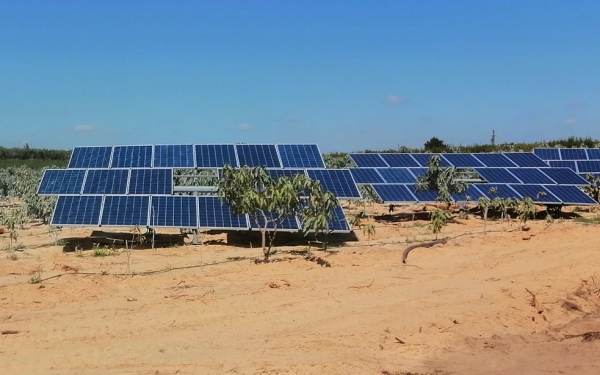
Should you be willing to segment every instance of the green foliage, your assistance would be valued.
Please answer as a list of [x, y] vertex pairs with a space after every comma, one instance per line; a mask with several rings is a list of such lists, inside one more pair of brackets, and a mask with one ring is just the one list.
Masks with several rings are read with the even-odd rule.
[[19, 167], [0, 170], [0, 199], [17, 198], [23, 203], [24, 211], [26, 217], [39, 219], [46, 223], [49, 221], [56, 201], [55, 197], [38, 196], [36, 193], [44, 170], [35, 170], [28, 167]]
[[353, 166], [353, 164], [349, 157], [347, 153], [341, 153], [335, 152], [337, 153], [327, 153], [322, 155], [326, 168], [332, 168], [337, 169], [344, 168], [348, 168]]
[[430, 220], [429, 229], [435, 234], [437, 239], [438, 234], [442, 231], [443, 227], [447, 225], [447, 222], [450, 217], [450, 213], [448, 211], [440, 209], [436, 209], [430, 213]]
[[445, 144], [444, 141], [436, 137], [433, 137], [426, 142], [425, 141], [424, 148], [425, 153], [426, 152], [439, 153], [447, 152], [448, 150], [448, 145]]
[[99, 244], [94, 244], [93, 255], [95, 257], [99, 257], [114, 256], [119, 254], [118, 251], [107, 246], [100, 247]]
[[582, 216], [574, 218], [574, 222], [584, 223], [593, 224], [600, 224], [600, 216], [598, 215], [597, 215], [593, 217], [582, 217]]
[[26, 216], [22, 208], [11, 208], [9, 209], [0, 209], [0, 223], [8, 229], [9, 233], [9, 250], [12, 249], [13, 243], [17, 241], [19, 234], [18, 232], [22, 227], [26, 221]]
[[520, 221], [523, 225], [523, 227], [526, 227], [528, 219], [535, 217], [536, 209], [534, 204], [531, 198], [525, 197], [519, 202], [517, 210], [518, 212], [518, 217]]
[[583, 188], [585, 193], [598, 202], [600, 199], [600, 177], [598, 177], [592, 174], [586, 174], [585, 178], [589, 185], [588, 185]]
[[374, 225], [372, 224], [363, 224], [362, 227], [363, 234], [366, 235], [369, 240], [376, 234], [376, 229]]
[[441, 166], [440, 155], [432, 155], [429, 160], [428, 165], [428, 169], [425, 175], [419, 176], [416, 183], [416, 190], [430, 190], [437, 193], [437, 201], [447, 203], [449, 204], [452, 200], [452, 195], [464, 192], [467, 188], [467, 184], [462, 181], [457, 180], [458, 174], [457, 169], [453, 167], [443, 168]]

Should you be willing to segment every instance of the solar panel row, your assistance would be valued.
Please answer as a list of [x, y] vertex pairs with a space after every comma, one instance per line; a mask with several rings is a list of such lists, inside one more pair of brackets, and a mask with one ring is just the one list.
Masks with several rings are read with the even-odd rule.
[[[491, 167], [549, 167], [546, 163], [536, 155], [529, 153], [510, 152], [508, 153], [478, 153], [474, 154], [460, 153], [445, 153], [439, 154], [442, 167], [472, 168]], [[348, 155], [359, 168], [383, 168], [387, 167], [404, 168], [427, 167], [429, 160], [433, 154], [421, 153], [352, 153]]]
[[533, 153], [543, 160], [548, 161], [556, 161], [595, 160], [600, 160], [600, 148], [534, 148]]
[[216, 145], [140, 145], [105, 147], [76, 147], [72, 153], [68, 168], [86, 169], [91, 168], [220, 168], [226, 164], [237, 166], [261, 166], [275, 168], [326, 168], [317, 145], [313, 144], [283, 144], [279, 145], [257, 144], [252, 145], [244, 144], [223, 144]]

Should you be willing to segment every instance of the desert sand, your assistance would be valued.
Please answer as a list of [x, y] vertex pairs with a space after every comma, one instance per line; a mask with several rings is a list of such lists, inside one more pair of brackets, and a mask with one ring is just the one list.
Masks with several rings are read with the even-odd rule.
[[[156, 272], [127, 277], [127, 253], [121, 249], [115, 256], [94, 257], [91, 250], [65, 253], [43, 225], [28, 225], [20, 234], [16, 261], [9, 259], [7, 250], [0, 251], [0, 330], [18, 332], [0, 335], [0, 374], [462, 374], [600, 374], [600, 337], [583, 333], [600, 331], [600, 269], [599, 226], [565, 220], [531, 222], [529, 232], [520, 231], [518, 224], [489, 220], [485, 236], [479, 216], [450, 222], [441, 236], [457, 237], [447, 243], [411, 251], [406, 264], [401, 263], [401, 252], [415, 241], [433, 239], [425, 220], [373, 221], [378, 233], [368, 239], [358, 230], [359, 241], [333, 247], [327, 254], [313, 248], [312, 253], [328, 261], [332, 267], [321, 266], [289, 251], [305, 250], [307, 245], [277, 246], [279, 263], [255, 264], [252, 258], [261, 256], [261, 249], [228, 245], [223, 234], [205, 237], [206, 244], [131, 251], [129, 266], [133, 273]], [[91, 228], [64, 229], [59, 238], [90, 235]], [[0, 250], [8, 247], [8, 234], [0, 234]], [[36, 285], [27, 281], [38, 274], [43, 281]], [[385, 213], [386, 206], [370, 208]]]

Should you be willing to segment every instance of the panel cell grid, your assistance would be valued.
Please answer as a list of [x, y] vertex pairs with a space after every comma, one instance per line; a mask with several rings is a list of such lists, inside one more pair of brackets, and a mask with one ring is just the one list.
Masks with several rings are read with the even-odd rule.
[[373, 184], [384, 183], [386, 182], [377, 171], [377, 169], [373, 168], [352, 168], [349, 169], [352, 176], [357, 184]]
[[569, 161], [555, 160], [551, 160], [547, 163], [552, 167], [565, 168], [569, 168], [574, 171], [577, 172], [577, 168], [576, 163], [575, 161]]
[[337, 198], [344, 199], [357, 199], [361, 197], [357, 187], [348, 169], [323, 169], [319, 170], [307, 170], [308, 175], [311, 179], [320, 181], [322, 186], [325, 191], [331, 191]]
[[558, 149], [560, 150], [561, 160], [588, 160], [586, 149], [580, 148], [561, 148], [563, 149]]
[[246, 215], [238, 215], [234, 213], [230, 205], [216, 197], [210, 197], [203, 196], [198, 197], [199, 215], [198, 214], [199, 220], [198, 224], [199, 228], [208, 229], [245, 229], [249, 228], [249, 224]]
[[429, 190], [418, 190], [416, 189], [416, 185], [407, 185], [412, 193], [414, 194], [418, 202], [437, 202], [437, 198], [438, 196], [436, 192]]
[[128, 194], [135, 194], [162, 195], [168, 195], [172, 194], [172, 186], [173, 182], [172, 173], [172, 169], [132, 169], [129, 185]]
[[[484, 197], [485, 195], [478, 189], [476, 185], [472, 184], [469, 184], [464, 192], [456, 194], [455, 193], [452, 197], [455, 202], [466, 202], [467, 200], [470, 202], [476, 202], [480, 197]], [[486, 186], [482, 184], [481, 186]]]
[[98, 194], [102, 195], [113, 194], [126, 194], [129, 175], [129, 170], [125, 169], [100, 169], [96, 170], [92, 169], [88, 171], [83, 190], [83, 194]]
[[191, 145], [154, 145], [154, 160], [153, 167], [180, 168], [192, 168], [195, 166], [194, 153], [194, 147]]
[[282, 168], [276, 149], [274, 145], [256, 145], [238, 144], [236, 147], [237, 154], [240, 166], [256, 167], [261, 166], [268, 168]]
[[441, 155], [447, 160], [454, 166], [458, 168], [467, 168], [484, 167], [484, 164], [475, 158], [472, 154], [456, 153], [445, 153]]
[[372, 186], [375, 191], [384, 203], [400, 203], [415, 202], [418, 200], [412, 192], [408, 185], [400, 184], [387, 184], [385, 185], [374, 185]]
[[410, 154], [402, 153], [384, 153], [379, 155], [383, 158], [386, 163], [391, 167], [395, 167], [412, 168], [420, 167], [420, 165]]
[[226, 164], [234, 167], [238, 167], [238, 162], [236, 156], [234, 145], [229, 145], [223, 144], [221, 145], [195, 145], [196, 161], [196, 166], [199, 168], [221, 168]]
[[600, 149], [596, 148], [589, 148], [591, 149], [587, 149], [587, 155], [589, 160], [600, 160]]
[[[505, 168], [476, 168], [475, 171], [485, 179], [488, 183], [521, 183], [521, 181]], [[513, 168], [512, 170], [517, 168]]]
[[577, 169], [579, 173], [600, 173], [600, 160], [591, 160], [587, 161], [577, 161]]
[[57, 201], [50, 225], [57, 226], [69, 225], [72, 226], [98, 226], [100, 218], [100, 213], [102, 205], [102, 196], [59, 196]]
[[560, 185], [587, 185], [586, 180], [582, 178], [570, 168], [544, 168], [539, 170]]
[[304, 145], [300, 144], [288, 144], [284, 145], [277, 145], [282, 164], [284, 168], [325, 168], [325, 166], [317, 145], [311, 144]]
[[390, 167], [384, 160], [380, 154], [372, 153], [352, 153], [348, 155], [356, 165], [360, 168], [386, 167]]
[[534, 148], [533, 153], [541, 159], [545, 161], [552, 160], [560, 160], [560, 154], [559, 149], [555, 148]]
[[[287, 217], [281, 220], [274, 221], [278, 218], [276, 214], [267, 212], [266, 215], [268, 219], [267, 230], [273, 230], [276, 228], [277, 231], [299, 231], [300, 229], [299, 220], [295, 216]], [[259, 229], [264, 228], [265, 224], [265, 218], [259, 213], [255, 215], [250, 215], [250, 225], [252, 229]]]
[[102, 226], [126, 226], [131, 227], [136, 226], [145, 227], [149, 225], [148, 221], [149, 196], [106, 196], [102, 210], [101, 223]]
[[534, 203], [560, 204], [562, 202], [550, 192], [541, 185], [535, 185], [511, 185], [511, 189], [512, 188], [523, 197], [527, 197], [531, 198]]
[[272, 178], [277, 179], [284, 176], [288, 177], [292, 177], [296, 175], [305, 175], [305, 170], [303, 169], [267, 169], [268, 172]]
[[[335, 233], [347, 233], [351, 231], [351, 230], [342, 208], [338, 206], [334, 210], [332, 217], [328, 222], [328, 231]], [[299, 219], [302, 228], [305, 228], [303, 222]], [[312, 229], [310, 232], [314, 232]]]
[[499, 168], [506, 167], [517, 167], [518, 165], [514, 163], [508, 158], [504, 154], [498, 153], [482, 153], [478, 154], [473, 154], [475, 158], [482, 162], [486, 167], [495, 167]]
[[543, 173], [542, 173], [540, 169], [534, 168], [512, 168], [508, 170], [518, 178], [522, 183], [527, 184], [554, 184], [557, 183]]
[[75, 147], [72, 153], [68, 168], [108, 168], [110, 163], [113, 147], [100, 146], [102, 147]]
[[386, 183], [414, 184], [416, 181], [416, 177], [411, 173], [409, 169], [405, 168], [379, 168], [377, 170], [384, 179]]
[[423, 176], [427, 174], [428, 168], [409, 168], [410, 172], [416, 177], [419, 178], [417, 177]]
[[508, 199], [513, 198], [518, 199], [522, 196], [512, 189], [510, 185], [504, 184], [477, 184], [477, 187], [487, 198], [491, 200], [497, 197], [504, 199]]
[[[428, 165], [430, 158], [435, 154], [422, 153], [418, 153], [420, 154], [410, 154], [418, 163], [420, 167], [428, 167]], [[440, 166], [443, 167], [450, 167], [452, 166], [444, 157], [440, 156]]]
[[574, 186], [549, 185], [544, 187], [565, 204], [574, 205], [595, 205], [599, 203], [583, 192], [578, 188]]
[[151, 204], [149, 220], [151, 227], [164, 227], [187, 228], [197, 228], [198, 224], [197, 197], [191, 196], [153, 196], [151, 199]]
[[47, 169], [44, 173], [37, 193], [40, 195], [57, 195], [80, 194], [84, 180], [86, 172], [85, 170], [75, 169], [65, 169], [61, 170]]
[[514, 152], [512, 153], [504, 153], [504, 155], [520, 167], [533, 167], [531, 168], [540, 167], [548, 167], [548, 164], [532, 153], [518, 152]]
[[111, 164], [111, 168], [148, 168], [152, 166], [152, 146], [115, 146], [113, 149], [113, 154]]

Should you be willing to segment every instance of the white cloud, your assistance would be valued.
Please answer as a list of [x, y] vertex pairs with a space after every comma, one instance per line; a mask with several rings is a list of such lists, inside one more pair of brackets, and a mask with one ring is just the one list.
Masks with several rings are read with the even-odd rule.
[[573, 118], [571, 118], [564, 120], [563, 124], [564, 123], [566, 125], [575, 125], [577, 124], [577, 120]]
[[73, 130], [76, 132], [81, 133], [88, 132], [92, 131], [94, 127], [93, 125], [85, 124], [81, 124], [73, 127]]
[[402, 104], [407, 102], [407, 99], [394, 95], [389, 95], [386, 99], [385, 101], [389, 104], [395, 105], [398, 104]]
[[242, 123], [244, 124], [240, 124], [238, 127], [239, 130], [246, 131], [252, 129], [252, 125], [247, 123]]

